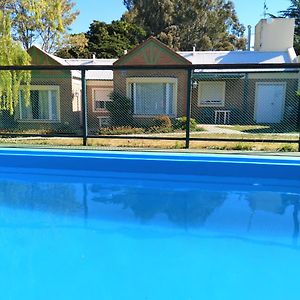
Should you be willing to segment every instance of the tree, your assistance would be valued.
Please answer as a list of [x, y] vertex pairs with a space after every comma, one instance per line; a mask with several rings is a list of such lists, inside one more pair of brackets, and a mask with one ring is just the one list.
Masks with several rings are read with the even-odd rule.
[[54, 0], [50, 1], [44, 0], [0, 0], [0, 6], [5, 13], [10, 14], [12, 21], [12, 27], [14, 38], [20, 41], [25, 49], [30, 48], [34, 42], [39, 41], [43, 50], [50, 52], [54, 50], [61, 37], [76, 18], [80, 11], [73, 11], [75, 4], [70, 0]]
[[290, 7], [287, 8], [287, 10], [280, 11], [279, 14], [280, 17], [289, 18], [295, 18], [295, 29], [294, 42], [294, 46], [295, 50], [298, 55], [300, 54], [300, 0], [291, 0], [291, 4]]
[[245, 27], [239, 23], [232, 1], [218, 0], [209, 0], [205, 1], [193, 0], [188, 1], [184, 0], [155, 0], [151, 1], [137, 0], [124, 0], [124, 4], [129, 11], [123, 15], [123, 19], [129, 21], [129, 20], [142, 27], [146, 30], [148, 36], [153, 35], [157, 37], [175, 50], [191, 50], [194, 45], [200, 50], [227, 50], [244, 49], [246, 44], [244, 36]]
[[[24, 96], [25, 103], [29, 104], [30, 87], [31, 75], [30, 71], [18, 71], [14, 70], [12, 71], [8, 71], [2, 70], [0, 73], [0, 109], [8, 112], [12, 115], [18, 103], [20, 86], [22, 85]], [[30, 65], [30, 57], [27, 52], [22, 49], [21, 45], [13, 40], [11, 34], [11, 21], [9, 16], [0, 11], [0, 65]]]
[[114, 126], [131, 126], [133, 121], [133, 104], [131, 99], [117, 92], [112, 92], [110, 96], [111, 102], [110, 100], [107, 104], [107, 109], [109, 110], [111, 117], [113, 125]]
[[87, 48], [88, 44], [88, 40], [83, 32], [79, 34], [74, 34], [65, 36], [61, 43], [62, 47], [58, 48], [54, 55], [56, 55], [62, 58], [88, 58], [91, 56]]
[[125, 0], [124, 3], [131, 13], [135, 14], [135, 19], [138, 25], [142, 25], [148, 34], [154, 35], [158, 35], [164, 29], [172, 25], [173, 17], [175, 13], [175, 9], [174, 0], [163, 0], [142, 1], [144, 0], [136, 1], [127, 1]]
[[86, 35], [88, 39], [88, 49], [90, 53], [94, 53], [100, 58], [114, 58], [119, 57], [123, 55], [125, 50], [129, 50], [135, 46], [142, 42], [146, 34], [144, 30], [140, 27], [136, 25], [130, 23], [126, 21], [119, 20], [114, 22], [113, 20], [111, 24], [107, 24], [99, 21], [95, 21], [90, 25], [89, 30]]

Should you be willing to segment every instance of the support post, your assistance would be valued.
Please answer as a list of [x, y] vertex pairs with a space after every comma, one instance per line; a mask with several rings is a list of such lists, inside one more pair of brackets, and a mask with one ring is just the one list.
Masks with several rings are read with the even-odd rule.
[[298, 99], [298, 111], [297, 120], [298, 118], [297, 123], [298, 131], [299, 135], [298, 140], [298, 152], [300, 152], [300, 99]]
[[188, 149], [189, 149], [190, 145], [190, 129], [191, 111], [191, 100], [192, 76], [192, 69], [190, 68], [188, 69], [187, 88], [187, 92], [186, 111], [186, 131], [185, 148]]
[[82, 116], [83, 134], [83, 146], [86, 146], [87, 144], [88, 129], [87, 118], [87, 102], [86, 83], [86, 70], [81, 70], [81, 75], [82, 93]]

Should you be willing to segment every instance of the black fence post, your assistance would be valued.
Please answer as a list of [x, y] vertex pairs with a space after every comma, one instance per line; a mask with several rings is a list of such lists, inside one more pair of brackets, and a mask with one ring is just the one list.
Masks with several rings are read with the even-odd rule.
[[87, 118], [87, 102], [86, 83], [86, 72], [83, 68], [81, 71], [81, 75], [82, 93], [82, 117], [83, 135], [83, 146], [86, 146], [87, 144], [88, 129]]
[[186, 131], [185, 148], [188, 149], [189, 149], [190, 145], [190, 129], [191, 111], [191, 97], [192, 79], [192, 69], [190, 68], [188, 69], [187, 88], [187, 92], [186, 111]]
[[298, 97], [298, 114], [297, 119], [298, 117], [297, 124], [299, 136], [298, 139], [298, 152], [300, 152], [300, 100]]

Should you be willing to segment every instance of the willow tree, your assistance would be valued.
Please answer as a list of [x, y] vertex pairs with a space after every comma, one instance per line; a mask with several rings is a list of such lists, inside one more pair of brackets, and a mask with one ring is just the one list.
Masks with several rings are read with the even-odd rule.
[[0, 11], [0, 110], [9, 112], [12, 116], [19, 101], [19, 92], [22, 84], [24, 95], [25, 104], [29, 105], [31, 75], [30, 71], [22, 70], [1, 70], [1, 66], [7, 65], [11, 66], [18, 65], [30, 65], [30, 56], [23, 49], [19, 43], [13, 40], [11, 33], [11, 23], [10, 16]]

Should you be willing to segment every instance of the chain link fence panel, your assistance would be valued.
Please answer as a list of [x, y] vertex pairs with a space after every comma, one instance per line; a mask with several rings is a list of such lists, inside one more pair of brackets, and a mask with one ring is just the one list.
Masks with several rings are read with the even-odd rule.
[[[179, 68], [139, 67], [131, 68], [97, 67], [96, 69], [68, 67], [37, 68], [33, 67], [29, 70], [30, 76], [29, 93], [25, 83], [21, 81], [14, 96], [13, 112], [7, 109], [7, 92], [3, 91], [1, 95], [0, 130], [2, 144], [34, 145], [66, 147], [79, 147], [84, 144], [93, 148], [118, 149], [144, 148], [149, 149], [182, 149], [188, 145], [192, 150], [252, 150], [275, 151], [297, 151], [299, 142], [299, 98], [298, 94], [299, 76], [298, 69], [281, 70], [273, 69], [256, 71], [235, 69], [227, 70], [206, 71], [197, 69]], [[24, 70], [10, 70], [16, 74]]]

